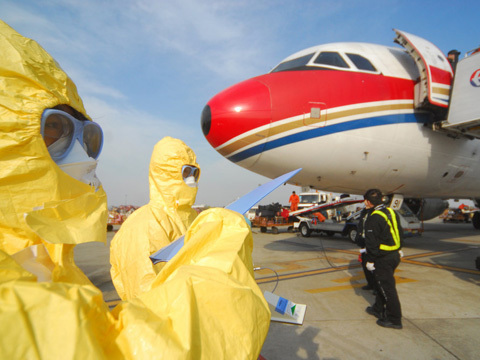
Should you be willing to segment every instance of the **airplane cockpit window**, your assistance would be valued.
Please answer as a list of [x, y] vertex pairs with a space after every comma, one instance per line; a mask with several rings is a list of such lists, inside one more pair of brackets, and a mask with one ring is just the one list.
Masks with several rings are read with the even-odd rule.
[[304, 69], [304, 68], [308, 63], [314, 54], [315, 53], [312, 53], [298, 58], [281, 63], [270, 72], [276, 72], [290, 70], [299, 70]]
[[344, 60], [339, 53], [335, 52], [321, 52], [317, 57], [314, 62], [316, 64], [333, 66], [343, 68], [349, 68], [348, 64]]
[[349, 58], [359, 70], [372, 71], [377, 72], [376, 68], [372, 65], [370, 61], [364, 57], [357, 54], [354, 54], [348, 53], [346, 54]]

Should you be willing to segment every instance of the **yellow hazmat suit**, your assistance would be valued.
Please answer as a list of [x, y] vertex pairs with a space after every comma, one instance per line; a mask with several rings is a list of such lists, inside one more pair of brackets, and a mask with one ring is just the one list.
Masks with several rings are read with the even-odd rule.
[[111, 242], [110, 255], [112, 281], [120, 297], [124, 300], [131, 299], [148, 290], [157, 273], [151, 261], [149, 256], [184, 234], [197, 215], [196, 211], [192, 209], [197, 193], [197, 187], [190, 187], [184, 181], [182, 175], [182, 166], [189, 165], [199, 168], [194, 153], [183, 141], [166, 136], [155, 145], [151, 158], [149, 172], [150, 202], [133, 213], [122, 226]]
[[0, 20], [0, 121], [1, 125], [0, 138], [0, 250], [16, 257], [18, 261], [28, 263], [37, 268], [43, 276], [53, 280], [89, 284], [89, 280], [75, 265], [73, 259], [73, 249], [76, 244], [93, 241], [106, 242], [106, 224], [108, 213], [106, 195], [102, 188], [98, 190], [71, 177], [61, 170], [51, 158], [40, 132], [42, 111], [64, 103], [84, 114], [85, 110], [73, 82], [62, 70], [51, 56], [36, 43], [21, 36]]
[[118, 322], [119, 334], [118, 341], [123, 352], [127, 351], [142, 359], [257, 359], [268, 331], [270, 320], [270, 313], [266, 302], [254, 279], [252, 259], [253, 240], [251, 231], [241, 214], [225, 209], [215, 208], [203, 212], [198, 216], [186, 233], [184, 246], [163, 268], [152, 283], [150, 290], [131, 301], [122, 303], [112, 311]]
[[[111, 313], [103, 300], [101, 292], [93, 286], [73, 262], [73, 246], [84, 241], [104, 241], [106, 228], [106, 199], [102, 189], [95, 189], [72, 178], [60, 170], [50, 157], [40, 133], [40, 117], [43, 109], [66, 103], [84, 114], [83, 106], [74, 85], [53, 59], [34, 41], [24, 38], [0, 20], [0, 161], [0, 325], [0, 359], [208, 359], [215, 358], [238, 359], [257, 359], [268, 330], [270, 315], [267, 304], [253, 278], [252, 263], [252, 235], [242, 216], [229, 210], [212, 209], [201, 214], [186, 233], [185, 245], [154, 279], [149, 290], [130, 302], [122, 303]], [[192, 219], [189, 201], [177, 197], [173, 207], [179, 219], [171, 221], [171, 238], [182, 232]], [[172, 198], [179, 195], [174, 189]]]
[[100, 292], [74, 263], [73, 250], [75, 245], [84, 242], [106, 240], [107, 202], [104, 191], [85, 184], [64, 173], [51, 158], [41, 134], [41, 116], [44, 110], [62, 104], [68, 105], [85, 115], [85, 109], [74, 84], [50, 55], [35, 42], [20, 35], [0, 20], [0, 251], [0, 359], [98, 358], [92, 354], [114, 358], [121, 353], [110, 334], [115, 322], [103, 300]]

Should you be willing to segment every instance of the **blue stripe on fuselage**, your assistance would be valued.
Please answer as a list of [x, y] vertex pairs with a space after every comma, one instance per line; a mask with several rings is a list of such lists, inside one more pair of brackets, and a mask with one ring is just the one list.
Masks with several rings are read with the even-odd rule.
[[424, 123], [428, 121], [428, 114], [394, 114], [396, 115], [391, 115], [367, 118], [339, 123], [334, 125], [310, 129], [302, 132], [290, 135], [258, 145], [238, 153], [228, 158], [231, 162], [238, 162], [265, 151], [271, 150], [283, 146], [310, 139], [323, 136], [346, 131], [370, 127], [403, 123]]

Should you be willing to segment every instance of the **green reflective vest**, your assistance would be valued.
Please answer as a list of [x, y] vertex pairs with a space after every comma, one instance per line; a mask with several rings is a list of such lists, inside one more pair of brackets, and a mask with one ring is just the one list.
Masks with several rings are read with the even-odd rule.
[[[394, 210], [390, 208], [385, 208], [390, 212], [392, 221], [391, 222], [389, 218], [388, 217], [384, 212], [379, 210], [375, 210], [371, 215], [377, 214], [383, 217], [387, 223], [390, 229], [390, 232], [394, 241], [395, 245], [390, 246], [384, 244], [380, 244], [380, 250], [388, 251], [392, 251], [397, 250], [400, 248], [400, 237], [398, 229], [397, 221], [396, 216]], [[393, 225], [392, 223], [393, 220]]]

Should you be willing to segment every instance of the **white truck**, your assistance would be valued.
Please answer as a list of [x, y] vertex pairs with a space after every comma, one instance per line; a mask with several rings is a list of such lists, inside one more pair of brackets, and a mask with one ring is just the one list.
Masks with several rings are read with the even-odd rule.
[[[298, 209], [303, 209], [312, 207], [312, 206], [330, 203], [339, 200], [343, 198], [351, 198], [351, 196], [346, 194], [343, 195], [317, 191], [315, 192], [301, 192], [299, 195], [300, 201], [298, 205]], [[327, 209], [326, 212], [330, 217], [338, 217], [335, 215], [342, 215], [355, 212], [357, 205], [353, 204], [354, 205], [346, 205], [336, 209]]]
[[[334, 218], [321, 221], [315, 216], [304, 216], [294, 215], [300, 220], [294, 223], [294, 229], [298, 230], [303, 237], [309, 237], [314, 232], [326, 234], [328, 236], [332, 236], [337, 233], [347, 237], [354, 243], [357, 233], [358, 219], [361, 211], [357, 211], [342, 221], [338, 221]], [[403, 201], [399, 203], [397, 211], [399, 215], [402, 228], [405, 236], [420, 235], [423, 230], [421, 222], [417, 218]], [[298, 211], [299, 212], [306, 212], [310, 209], [321, 211], [320, 210], [344, 208], [347, 206], [357, 206], [360, 201], [349, 198], [341, 199]], [[394, 198], [390, 206], [393, 207], [393, 203], [398, 199]]]
[[[329, 236], [339, 233], [343, 236], [349, 236], [353, 242], [356, 235], [356, 221], [353, 219], [349, 221], [350, 217], [346, 218], [346, 214], [352, 214], [359, 204], [363, 202], [363, 197], [351, 197], [347, 195], [337, 197], [333, 200], [331, 194], [327, 194], [325, 198], [320, 197], [327, 193], [302, 193], [304, 196], [312, 202], [310, 207], [300, 208], [296, 211], [290, 213], [291, 216], [295, 216], [299, 221], [294, 223], [294, 229], [299, 230], [302, 236], [306, 237], [310, 236], [312, 232], [324, 233]], [[314, 196], [318, 196], [319, 202], [316, 202]]]
[[357, 223], [353, 221], [344, 221], [338, 222], [332, 219], [328, 219], [322, 222], [315, 218], [309, 218], [296, 216], [300, 221], [295, 223], [294, 228], [298, 230], [303, 237], [309, 237], [312, 232], [323, 233], [328, 236], [332, 236], [337, 233], [341, 234], [343, 236], [347, 236], [353, 243], [357, 234]]
[[304, 208], [311, 207], [311, 206], [325, 203], [333, 201], [333, 197], [332, 193], [320, 192], [316, 191], [318, 192], [301, 192], [299, 195], [300, 201], [298, 205], [299, 209]]

